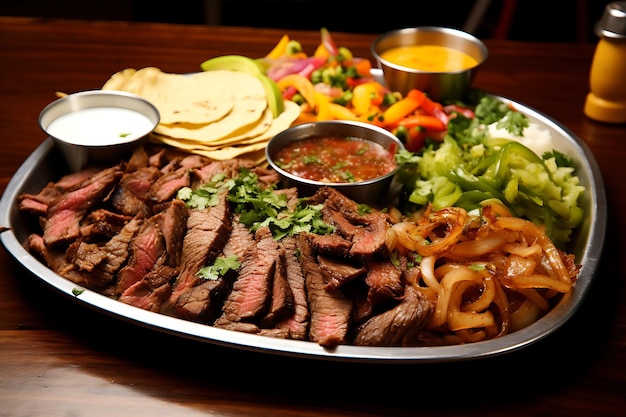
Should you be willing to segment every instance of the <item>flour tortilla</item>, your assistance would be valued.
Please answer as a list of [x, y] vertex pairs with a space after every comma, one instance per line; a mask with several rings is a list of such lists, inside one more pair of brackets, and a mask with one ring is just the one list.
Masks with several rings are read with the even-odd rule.
[[267, 143], [272, 137], [291, 126], [300, 114], [300, 107], [296, 103], [289, 101], [285, 101], [285, 110], [276, 118], [272, 122], [268, 129], [260, 135], [227, 145], [214, 145], [206, 144], [200, 141], [177, 139], [170, 137], [157, 134], [151, 138], [155, 141], [190, 152], [200, 154], [216, 160], [226, 160], [238, 157], [248, 157], [253, 154], [255, 159], [259, 159], [260, 152], [266, 147]]
[[129, 68], [119, 71], [111, 76], [105, 83], [102, 88], [104, 90], [122, 90], [126, 84], [130, 79], [137, 71], [136, 69], [132, 68]]
[[112, 78], [104, 85], [102, 89], [116, 89], [136, 94], [146, 99], [155, 105], [159, 111], [161, 123], [168, 124], [182, 123], [203, 124], [209, 123], [219, 120], [230, 113], [233, 109], [235, 102], [243, 100], [250, 96], [255, 97], [260, 94], [265, 99], [265, 91], [256, 77], [244, 73], [224, 70], [218, 71], [202, 72], [190, 75], [166, 73], [155, 67], [147, 67], [134, 71], [122, 72]]

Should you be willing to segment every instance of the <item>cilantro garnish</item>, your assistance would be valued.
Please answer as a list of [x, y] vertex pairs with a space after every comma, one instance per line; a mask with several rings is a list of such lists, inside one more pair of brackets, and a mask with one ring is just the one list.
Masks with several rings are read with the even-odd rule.
[[203, 267], [197, 272], [197, 276], [209, 280], [216, 280], [225, 275], [230, 271], [236, 271], [240, 266], [237, 255], [233, 255], [226, 257], [218, 257], [215, 261], [213, 265]]
[[552, 150], [551, 152], [545, 152], [542, 156], [543, 160], [547, 160], [553, 157], [557, 166], [560, 167], [569, 167], [573, 166], [573, 162], [570, 157], [556, 150]]
[[202, 209], [216, 205], [219, 200], [219, 194], [224, 191], [228, 192], [227, 199], [232, 206], [233, 212], [239, 214], [239, 221], [253, 232], [264, 226], [269, 227], [274, 238], [278, 240], [288, 235], [292, 236], [306, 231], [317, 234], [329, 234], [335, 229], [321, 219], [321, 205], [305, 205], [303, 199], [298, 200], [295, 210], [289, 211], [287, 194], [276, 192], [275, 186], [261, 187], [256, 174], [247, 169], [242, 169], [237, 177], [233, 179], [227, 178], [223, 175], [217, 175], [209, 182], [195, 189], [184, 187], [177, 193], [177, 197], [185, 202], [188, 207]]

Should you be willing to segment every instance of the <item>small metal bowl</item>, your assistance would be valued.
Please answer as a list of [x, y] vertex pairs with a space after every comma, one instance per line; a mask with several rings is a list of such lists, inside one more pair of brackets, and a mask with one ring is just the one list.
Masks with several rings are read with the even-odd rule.
[[49, 104], [39, 114], [39, 126], [52, 138], [56, 146], [64, 156], [71, 171], [76, 172], [90, 165], [99, 165], [116, 163], [129, 156], [135, 148], [144, 142], [160, 121], [160, 115], [157, 108], [148, 101], [137, 95], [125, 92], [116, 91], [91, 90], [76, 93], [60, 98]]
[[277, 152], [291, 142], [298, 141], [324, 135], [328, 136], [351, 137], [367, 140], [380, 144], [394, 155], [405, 148], [403, 143], [392, 133], [382, 128], [362, 122], [343, 120], [330, 120], [305, 123], [291, 127], [276, 135], [269, 141], [265, 151], [267, 160], [270, 166], [280, 174], [284, 187], [297, 187], [300, 196], [309, 196], [315, 193], [320, 187], [327, 186], [333, 187], [356, 202], [368, 204], [379, 203], [390, 195], [393, 181], [397, 168], [385, 175], [372, 179], [354, 182], [331, 183], [302, 178], [283, 169], [276, 163], [275, 156]]
[[[466, 32], [457, 29], [432, 26], [424, 26], [392, 30], [381, 35], [371, 44], [371, 51], [379, 67], [382, 71], [385, 83], [390, 90], [405, 94], [412, 89], [418, 89], [428, 94], [431, 99], [438, 101], [462, 100], [466, 95], [478, 69], [488, 57], [488, 49], [481, 40]], [[444, 46], [464, 52], [476, 60], [477, 64], [471, 68], [442, 72], [432, 72], [415, 69], [396, 64], [382, 58], [381, 54], [392, 48], [412, 45], [427, 45]]]

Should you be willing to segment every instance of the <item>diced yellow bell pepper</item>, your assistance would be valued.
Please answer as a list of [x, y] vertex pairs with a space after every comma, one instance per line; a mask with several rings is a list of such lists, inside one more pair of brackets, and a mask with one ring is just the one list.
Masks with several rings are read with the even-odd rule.
[[333, 102], [329, 102], [328, 107], [330, 114], [334, 119], [345, 120], [360, 120], [351, 110], [344, 106]]
[[314, 108], [316, 102], [315, 91], [315, 87], [308, 78], [302, 75], [293, 73], [295, 74], [289, 74], [278, 80], [277, 84], [280, 90], [283, 91], [288, 88], [291, 87], [295, 88], [302, 96], [310, 107]]
[[284, 34], [279, 41], [275, 46], [266, 56], [268, 58], [273, 59], [277, 59], [285, 55], [286, 50], [287, 46], [290, 41], [290, 37], [286, 34]]
[[314, 57], [319, 58], [327, 59], [330, 57], [330, 53], [323, 44], [320, 43], [314, 52]]
[[317, 120], [330, 120], [333, 118], [329, 106], [330, 102], [330, 98], [324, 94], [316, 91], [315, 94], [315, 108], [317, 115]]
[[384, 88], [377, 82], [369, 82], [361, 84], [354, 87], [353, 92], [353, 96], [351, 100], [351, 104], [356, 114], [360, 115], [376, 113], [378, 110], [384, 95]]

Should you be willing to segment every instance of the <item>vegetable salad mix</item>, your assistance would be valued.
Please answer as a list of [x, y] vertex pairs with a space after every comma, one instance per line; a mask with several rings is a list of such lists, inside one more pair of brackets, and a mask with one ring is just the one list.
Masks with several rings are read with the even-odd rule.
[[[398, 157], [404, 162], [397, 178], [403, 186], [402, 200], [404, 204], [422, 206], [432, 202], [435, 209], [451, 206], [462, 207], [469, 211], [476, 209], [495, 199], [505, 204], [514, 215], [528, 219], [537, 224], [544, 224], [547, 232], [556, 245], [561, 247], [571, 240], [572, 231], [582, 223], [583, 211], [579, 204], [585, 188], [580, 185], [570, 158], [554, 149], [538, 154], [545, 146], [539, 139], [535, 150], [532, 138], [523, 135], [530, 128], [528, 118], [497, 99], [484, 95], [475, 108], [475, 116], [471, 118], [460, 115], [450, 119], [446, 135], [442, 141], [430, 141], [417, 153], [406, 152]], [[509, 131], [508, 138], [492, 136], [490, 126]], [[524, 139], [527, 145], [513, 138]]]
[[344, 119], [365, 121], [388, 129], [404, 142], [407, 150], [396, 157], [401, 167], [397, 177], [402, 186], [399, 207], [408, 213], [430, 204], [436, 209], [453, 206], [474, 210], [495, 199], [506, 205], [513, 214], [545, 226], [547, 233], [557, 246], [562, 247], [571, 240], [572, 231], [581, 224], [584, 212], [579, 204], [584, 190], [568, 157], [553, 149], [550, 138], [533, 136], [539, 127], [530, 123], [527, 117], [501, 101], [477, 91], [468, 100], [473, 103], [436, 103], [421, 91], [413, 90], [404, 96], [388, 90], [371, 75], [371, 68], [368, 59], [354, 57], [349, 50], [337, 46], [326, 29], [322, 29], [320, 45], [312, 56], [307, 56], [297, 42], [285, 36], [267, 56], [259, 60], [282, 91], [285, 98], [301, 105], [301, 115], [297, 123], [315, 120]]

